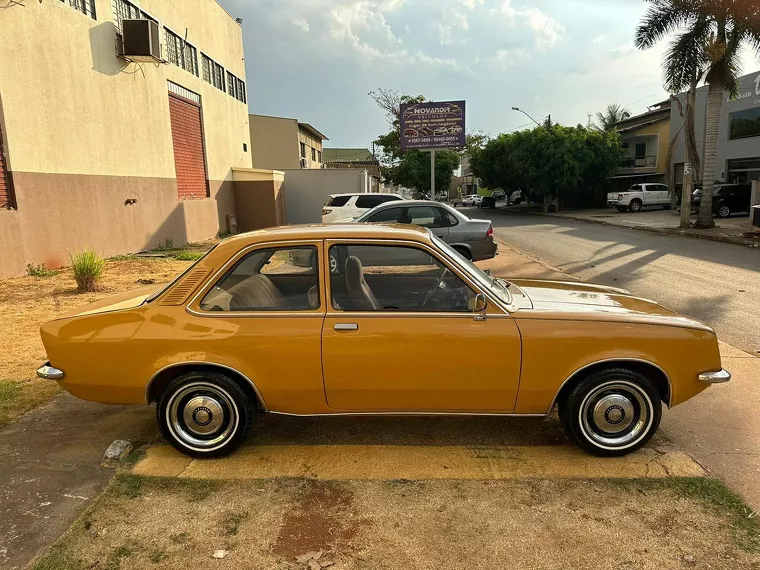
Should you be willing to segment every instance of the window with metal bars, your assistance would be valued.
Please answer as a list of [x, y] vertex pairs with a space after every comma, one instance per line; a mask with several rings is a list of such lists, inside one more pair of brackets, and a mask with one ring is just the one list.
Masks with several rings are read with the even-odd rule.
[[201, 67], [202, 79], [208, 83], [213, 84], [213, 74], [214, 62], [209, 57], [202, 53], [201, 56]]
[[164, 26], [166, 53], [166, 57], [169, 62], [197, 76], [198, 76], [198, 70], [197, 51], [195, 47], [188, 43], [182, 38]]
[[[82, 13], [90, 17], [94, 20], [97, 20], [96, 13], [95, 4], [95, 0], [68, 0], [68, 4], [73, 8]], [[67, 0], [60, 0], [61, 2], [66, 3]]]
[[233, 97], [237, 98], [236, 90], [237, 88], [237, 78], [231, 73], [227, 70], [227, 93]]
[[237, 98], [243, 103], [246, 103], [246, 93], [245, 82], [239, 79], [238, 80], [238, 88], [237, 92], [238, 96]]
[[220, 65], [214, 62], [214, 86], [223, 91], [226, 91], [225, 80], [225, 69]]

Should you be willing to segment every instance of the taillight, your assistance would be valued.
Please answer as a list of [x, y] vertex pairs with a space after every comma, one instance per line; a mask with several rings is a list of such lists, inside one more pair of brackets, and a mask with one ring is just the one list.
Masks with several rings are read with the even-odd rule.
[[494, 231], [492, 225], [489, 225], [489, 227], [487, 231], [486, 236], [490, 238], [493, 237], [494, 233]]
[[332, 209], [326, 208], [326, 207], [322, 209], [322, 215], [327, 215], [331, 213], [332, 211]]
[[618, 200], [623, 200], [623, 194], [619, 194], [618, 196]]

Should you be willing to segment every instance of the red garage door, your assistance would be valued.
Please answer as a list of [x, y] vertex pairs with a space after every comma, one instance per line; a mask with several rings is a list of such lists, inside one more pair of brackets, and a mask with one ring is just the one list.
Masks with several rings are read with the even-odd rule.
[[202, 131], [201, 106], [170, 93], [169, 98], [171, 123], [175, 164], [179, 199], [192, 199], [205, 198], [209, 196]]
[[5, 157], [4, 138], [1, 126], [0, 128], [0, 208], [5, 208], [12, 206], [9, 179]]

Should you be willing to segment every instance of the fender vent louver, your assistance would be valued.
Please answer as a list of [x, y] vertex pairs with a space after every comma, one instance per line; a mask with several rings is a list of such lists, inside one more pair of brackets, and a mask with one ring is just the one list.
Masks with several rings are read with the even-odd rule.
[[191, 271], [164, 295], [158, 304], [164, 306], [175, 306], [184, 304], [190, 296], [205, 279], [209, 275], [210, 270], [198, 268]]

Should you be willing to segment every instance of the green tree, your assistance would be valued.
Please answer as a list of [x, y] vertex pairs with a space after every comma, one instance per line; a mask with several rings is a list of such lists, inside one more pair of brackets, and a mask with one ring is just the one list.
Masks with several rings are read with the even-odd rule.
[[606, 131], [613, 130], [617, 124], [626, 119], [630, 118], [631, 114], [628, 110], [619, 104], [609, 104], [604, 112], [598, 112], [597, 114], [598, 128]]
[[703, 72], [708, 88], [705, 134], [704, 169], [702, 177], [702, 195], [700, 209], [695, 227], [708, 228], [715, 226], [712, 215], [712, 197], [715, 179], [718, 136], [725, 91], [734, 97], [738, 91], [737, 80], [741, 72], [739, 55], [742, 47], [749, 46], [760, 54], [760, 7], [757, 3], [738, 0], [646, 0], [651, 4], [636, 32], [636, 45], [641, 48], [651, 47], [668, 36], [675, 35], [663, 62], [665, 84], [683, 87], [699, 81]]

